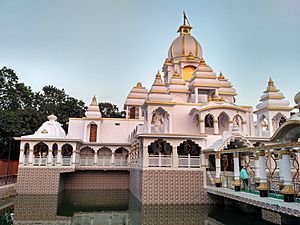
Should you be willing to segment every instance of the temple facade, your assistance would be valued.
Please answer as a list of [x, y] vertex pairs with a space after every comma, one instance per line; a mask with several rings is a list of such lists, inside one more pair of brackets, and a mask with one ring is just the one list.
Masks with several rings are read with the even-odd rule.
[[[178, 30], [178, 36], [172, 43], [162, 67], [162, 72], [158, 71], [149, 90], [139, 82], [130, 91], [124, 103], [127, 118], [102, 118], [97, 101], [94, 95], [84, 118], [70, 118], [69, 122], [68, 133], [63, 130], [55, 115], [48, 116], [48, 120], [33, 134], [18, 138], [21, 142], [18, 182], [17, 189], [18, 193], [34, 194], [57, 193], [65, 189], [129, 189], [136, 198], [144, 204], [165, 203], [173, 204], [182, 203], [205, 203], [209, 201], [208, 197], [205, 191], [208, 177], [206, 171], [215, 160], [202, 153], [206, 151], [221, 151], [230, 149], [250, 147], [258, 143], [271, 143], [271, 138], [278, 128], [287, 121], [293, 108], [270, 78], [255, 110], [252, 106], [238, 105], [236, 101], [237, 93], [229, 79], [229, 75], [216, 72], [206, 63], [201, 45], [191, 33], [192, 28], [185, 16], [183, 23]], [[228, 170], [233, 170], [233, 156], [228, 155]]]

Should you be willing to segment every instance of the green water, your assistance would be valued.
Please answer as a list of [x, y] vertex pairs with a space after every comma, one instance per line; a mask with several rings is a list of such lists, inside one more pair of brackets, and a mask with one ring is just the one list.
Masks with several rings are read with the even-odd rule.
[[[12, 224], [10, 220], [14, 220], [13, 224], [37, 224], [78, 225], [86, 225], [90, 224], [97, 225], [165, 225], [171, 224], [177, 225], [194, 225], [198, 224], [209, 225], [253, 225], [251, 224], [263, 225], [272, 224], [262, 220], [259, 212], [254, 207], [247, 209], [247, 206], [235, 205], [228, 206], [220, 205], [153, 205], [143, 206], [127, 191], [120, 190], [102, 191], [78, 191], [66, 192], [59, 195], [19, 195], [13, 200], [13, 204], [5, 209], [0, 210], [1, 214], [0, 225]], [[0, 206], [4, 204], [0, 202]]]

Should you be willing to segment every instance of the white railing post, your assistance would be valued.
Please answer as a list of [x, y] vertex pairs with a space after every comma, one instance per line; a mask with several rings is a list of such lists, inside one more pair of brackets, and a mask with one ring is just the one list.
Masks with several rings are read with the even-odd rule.
[[159, 164], [158, 162], [160, 168], [161, 166], [161, 153], [159, 153]]
[[216, 154], [215, 157], [216, 174], [214, 181], [216, 186], [217, 187], [221, 187], [222, 182], [221, 179], [221, 156], [220, 154]]
[[98, 158], [97, 151], [95, 151], [94, 154], [94, 165], [96, 166], [98, 162]]
[[280, 151], [280, 153], [282, 156], [281, 163], [280, 167], [282, 167], [283, 179], [284, 183], [283, 184], [284, 186], [281, 192], [284, 196], [284, 201], [287, 202], [294, 202], [295, 200], [295, 191], [293, 187], [291, 170], [290, 153], [289, 149], [284, 149]]
[[24, 164], [24, 151], [22, 148], [20, 151], [19, 162], [19, 164], [22, 165]]
[[262, 149], [262, 151], [258, 151], [256, 154], [259, 158], [259, 177], [260, 183], [258, 188], [257, 188], [260, 192], [260, 197], [268, 197], [268, 188], [266, 172], [266, 160], [265, 153]]
[[52, 155], [52, 151], [49, 151], [47, 157], [47, 164], [48, 166], [52, 166], [52, 162], [53, 158]]
[[61, 150], [58, 150], [57, 153], [57, 158], [56, 165], [61, 165], [62, 163], [62, 157]]
[[31, 165], [33, 164], [33, 160], [34, 158], [33, 154], [33, 150], [31, 149], [30, 148], [29, 153], [28, 164]]
[[190, 154], [188, 154], [188, 168], [190, 168], [191, 162]]

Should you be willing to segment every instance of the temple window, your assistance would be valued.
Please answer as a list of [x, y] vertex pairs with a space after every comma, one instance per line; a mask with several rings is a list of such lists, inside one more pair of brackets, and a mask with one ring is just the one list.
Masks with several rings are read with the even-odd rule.
[[90, 124], [90, 137], [89, 141], [92, 142], [96, 142], [97, 138], [97, 125], [95, 124]]
[[131, 107], [129, 110], [129, 118], [132, 119], [138, 119], [139, 117], [139, 108], [137, 107]]

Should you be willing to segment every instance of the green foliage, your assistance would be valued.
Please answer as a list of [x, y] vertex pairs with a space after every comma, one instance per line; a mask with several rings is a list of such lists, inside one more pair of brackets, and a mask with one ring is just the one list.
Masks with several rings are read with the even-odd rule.
[[[47, 116], [53, 113], [58, 117], [58, 121], [62, 124], [65, 131], [67, 132], [69, 117], [75, 117], [79, 118], [84, 116], [86, 109], [84, 102], [76, 99], [66, 94], [64, 89], [59, 89], [50, 85], [43, 87], [41, 92], [33, 92], [29, 86], [19, 82], [18, 77], [13, 70], [5, 67], [0, 70], [0, 158], [7, 158], [10, 144], [11, 146], [11, 159], [18, 159], [19, 143], [11, 138], [25, 135], [32, 134], [47, 120]], [[119, 111], [117, 106], [107, 102], [99, 103], [100, 110], [103, 118], [125, 118], [125, 111]]]
[[125, 118], [125, 111], [119, 111], [118, 107], [115, 105], [109, 102], [103, 102], [98, 104], [103, 118]]

